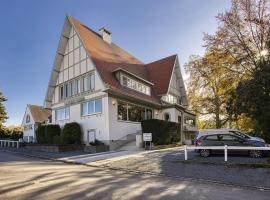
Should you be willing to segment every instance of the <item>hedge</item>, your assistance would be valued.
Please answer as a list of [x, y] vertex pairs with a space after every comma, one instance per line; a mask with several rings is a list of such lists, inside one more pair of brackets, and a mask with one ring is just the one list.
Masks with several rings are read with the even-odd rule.
[[66, 123], [63, 129], [62, 138], [63, 145], [64, 144], [80, 144], [81, 142], [81, 129], [79, 124], [75, 122], [71, 122], [73, 123]]
[[[59, 125], [57, 124], [48, 124], [50, 125], [46, 125], [45, 128], [45, 143], [52, 144], [56, 144], [55, 141], [56, 143], [56, 139], [55, 139], [57, 136], [60, 137], [61, 131], [61, 129]], [[59, 141], [58, 145], [60, 143]]]
[[145, 120], [141, 122], [142, 132], [145, 133], [152, 133], [152, 139], [153, 143], [157, 145], [161, 145], [172, 144], [177, 143], [181, 141], [181, 125], [178, 123], [161, 120], [155, 119], [148, 119], [150, 120]]
[[42, 144], [46, 143], [45, 134], [45, 125], [39, 125], [35, 131], [36, 135], [36, 139], [37, 143]]

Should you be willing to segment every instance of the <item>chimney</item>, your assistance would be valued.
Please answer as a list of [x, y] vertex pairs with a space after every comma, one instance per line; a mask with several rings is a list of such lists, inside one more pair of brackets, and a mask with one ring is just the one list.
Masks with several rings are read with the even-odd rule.
[[111, 44], [111, 35], [112, 35], [110, 31], [109, 32], [106, 28], [102, 27], [103, 28], [99, 29], [100, 34], [103, 40], [108, 43]]

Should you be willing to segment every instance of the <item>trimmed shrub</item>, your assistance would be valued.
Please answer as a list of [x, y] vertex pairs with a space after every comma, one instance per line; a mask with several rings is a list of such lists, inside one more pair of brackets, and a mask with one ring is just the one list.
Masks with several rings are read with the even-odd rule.
[[73, 123], [66, 123], [63, 129], [62, 138], [63, 145], [64, 144], [80, 144], [81, 142], [81, 129], [79, 124], [75, 122], [71, 122]]
[[45, 143], [52, 144], [54, 143], [54, 138], [55, 136], [59, 136], [60, 138], [61, 129], [59, 125], [57, 124], [48, 124], [50, 125], [46, 125], [45, 128]]
[[178, 123], [161, 120], [155, 119], [151, 119], [149, 120], [145, 120], [141, 122], [142, 132], [145, 133], [152, 133], [152, 142], [157, 145], [161, 145], [172, 144], [180, 142], [181, 138], [181, 125]]
[[61, 139], [60, 135], [57, 135], [53, 136], [53, 144], [61, 144]]
[[37, 143], [42, 144], [46, 143], [45, 136], [45, 125], [38, 125], [37, 129], [35, 130], [36, 138]]

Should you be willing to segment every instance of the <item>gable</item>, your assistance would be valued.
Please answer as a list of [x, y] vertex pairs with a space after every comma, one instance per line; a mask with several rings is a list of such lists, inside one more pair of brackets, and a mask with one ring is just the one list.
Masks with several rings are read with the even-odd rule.
[[[186, 102], [186, 98], [184, 85], [176, 54], [148, 64], [145, 64], [113, 43], [109, 43], [103, 40], [101, 36], [72, 17], [67, 17], [64, 25], [56, 55], [48, 87], [44, 105], [46, 107], [51, 107], [51, 104], [56, 102], [59, 97], [59, 92], [58, 85], [65, 83], [80, 76], [92, 70], [95, 72], [95, 80], [99, 81], [102, 87], [101, 91], [106, 88], [109, 93], [113, 90], [118, 93], [119, 92], [125, 95], [130, 96], [161, 105], [161, 97], [169, 92], [171, 92], [183, 98], [183, 102]], [[152, 83], [151, 88], [151, 96], [147, 95], [123, 86], [119, 81], [115, 75], [115, 70], [120, 69], [128, 72], [134, 75], [134, 76]], [[174, 69], [176, 64], [178, 65], [178, 70]]]
[[[86, 73], [91, 71], [95, 72], [95, 67], [93, 62], [85, 48], [85, 47], [81, 39], [79, 34], [70, 22], [68, 16], [65, 21], [63, 29], [57, 51], [53, 67], [51, 74], [45, 99], [44, 103], [44, 107], [50, 108], [52, 104], [58, 102], [59, 98], [59, 92], [58, 85], [59, 85], [76, 78]], [[96, 86], [100, 86], [96, 89], [104, 89], [103, 83], [98, 74], [96, 72], [95, 77]]]
[[170, 82], [168, 90], [168, 94], [169, 93], [175, 96], [180, 98], [183, 105], [187, 105], [187, 99], [185, 87], [183, 79], [181, 72], [179, 63], [178, 58], [177, 58], [173, 68], [173, 71], [171, 75]]
[[[29, 105], [26, 106], [28, 107], [26, 107], [22, 122], [22, 125], [29, 124], [33, 124], [34, 122], [33, 118], [29, 109]], [[27, 116], [31, 117], [30, 118], [30, 122], [26, 122]]]

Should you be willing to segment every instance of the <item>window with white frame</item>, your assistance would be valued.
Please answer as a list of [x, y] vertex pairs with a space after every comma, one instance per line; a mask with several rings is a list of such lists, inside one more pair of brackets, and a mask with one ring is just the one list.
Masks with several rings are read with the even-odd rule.
[[59, 96], [60, 100], [77, 95], [77, 94], [81, 94], [81, 92], [93, 91], [95, 88], [95, 78], [94, 73], [89, 73], [91, 74], [84, 75], [83, 77], [71, 80], [72, 81], [68, 81], [59, 86]]
[[58, 109], [54, 112], [56, 112], [56, 120], [66, 120], [70, 118], [70, 109], [69, 107], [65, 107], [63, 108]]
[[120, 81], [122, 85], [132, 89], [148, 95], [152, 94], [151, 93], [150, 87], [129, 77], [125, 75], [121, 74], [120, 79], [121, 79]]
[[146, 108], [142, 106], [128, 103], [122, 101], [118, 101], [118, 120], [128, 121], [139, 122], [146, 119], [152, 119], [153, 115], [153, 110], [149, 108]]
[[164, 96], [163, 100], [169, 103], [174, 104], [178, 104], [179, 102], [178, 98], [173, 95], [169, 94], [165, 95], [167, 96]]
[[85, 116], [95, 114], [102, 113], [102, 99], [94, 99], [96, 100], [92, 100], [87, 102], [82, 103], [81, 107], [82, 111], [81, 112], [82, 116]]

